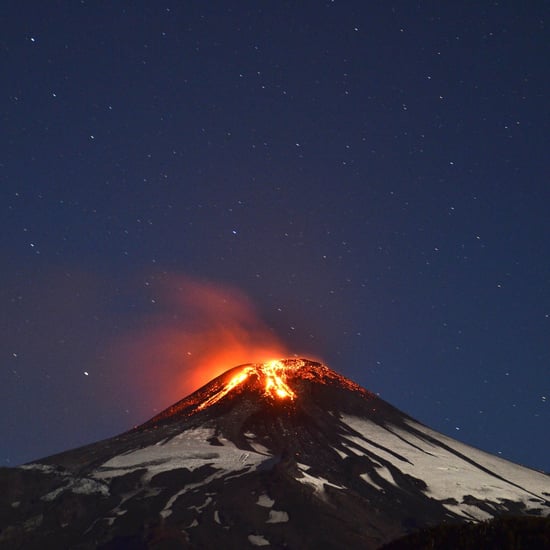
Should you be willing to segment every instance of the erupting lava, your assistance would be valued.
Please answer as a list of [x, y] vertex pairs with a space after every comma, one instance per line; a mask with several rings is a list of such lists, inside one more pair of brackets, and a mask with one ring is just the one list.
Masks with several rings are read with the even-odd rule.
[[296, 396], [295, 392], [290, 388], [286, 382], [287, 374], [295, 371], [304, 365], [304, 360], [296, 360], [289, 364], [289, 361], [284, 362], [280, 360], [272, 360], [262, 364], [244, 366], [242, 370], [237, 374], [220, 390], [199, 405], [198, 409], [203, 409], [217, 402], [239, 385], [246, 381], [251, 376], [256, 376], [259, 382], [264, 388], [264, 395], [272, 398], [293, 400]]
[[[142, 427], [156, 426], [163, 422], [189, 416], [207, 409], [225, 399], [234, 404], [240, 400], [232, 398], [245, 391], [247, 398], [260, 397], [268, 403], [292, 403], [299, 407], [302, 399], [308, 395], [310, 384], [330, 385], [347, 389], [369, 399], [374, 398], [372, 394], [354, 382], [335, 372], [322, 363], [303, 358], [292, 357], [264, 362], [248, 363], [233, 368], [209, 382], [203, 387], [163, 411], [143, 425]], [[257, 398], [254, 402], [258, 404]]]

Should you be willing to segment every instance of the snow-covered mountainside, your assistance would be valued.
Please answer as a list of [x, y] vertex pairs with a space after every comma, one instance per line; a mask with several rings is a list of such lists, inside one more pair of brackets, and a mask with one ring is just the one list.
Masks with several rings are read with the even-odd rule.
[[7, 488], [0, 498], [0, 545], [11, 548], [57, 547], [78, 548], [154, 548], [170, 543], [173, 548], [242, 548], [262, 546], [277, 548], [375, 548], [416, 529], [445, 522], [476, 521], [508, 513], [550, 516], [550, 477], [477, 450], [427, 428], [326, 366], [301, 358], [233, 368], [138, 428], [114, 438], [11, 469], [0, 470], [0, 483]]

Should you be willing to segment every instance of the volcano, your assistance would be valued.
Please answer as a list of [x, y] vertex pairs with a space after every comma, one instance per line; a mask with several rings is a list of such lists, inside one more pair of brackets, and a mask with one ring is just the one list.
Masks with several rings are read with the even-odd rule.
[[0, 469], [0, 546], [8, 548], [133, 548], [252, 548], [260, 546], [291, 549], [348, 548], [374, 549], [419, 529], [436, 525], [475, 522], [508, 514], [550, 516], [550, 476], [507, 461], [464, 444], [424, 426], [370, 392], [318, 362], [295, 358], [234, 367], [140, 426], [118, 436], [17, 467]]

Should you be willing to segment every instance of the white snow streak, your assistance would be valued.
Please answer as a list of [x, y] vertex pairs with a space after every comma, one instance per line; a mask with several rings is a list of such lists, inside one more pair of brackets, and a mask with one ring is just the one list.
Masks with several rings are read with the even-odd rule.
[[269, 510], [269, 516], [266, 522], [267, 523], [282, 523], [287, 522], [289, 521], [289, 517], [287, 512], [285, 511]]
[[254, 535], [252, 534], [248, 536], [248, 539], [251, 544], [255, 546], [269, 546], [270, 544], [268, 540], [266, 539], [261, 535]]
[[100, 466], [94, 474], [94, 478], [107, 479], [121, 475], [138, 468], [147, 468], [147, 473], [144, 477], [144, 481], [148, 481], [157, 473], [178, 468], [196, 469], [202, 466], [209, 465], [219, 470], [213, 477], [219, 477], [232, 471], [245, 473], [252, 470], [266, 459], [266, 455], [257, 452], [240, 450], [229, 440], [218, 438], [223, 446], [213, 446], [206, 441], [215, 434], [213, 429], [200, 429], [188, 430], [174, 437], [153, 445], [114, 457]]
[[[539, 508], [544, 501], [543, 492], [550, 493], [550, 477], [538, 472], [510, 462], [459, 442], [412, 421], [408, 422], [411, 428], [420, 432], [419, 436], [393, 426], [389, 430], [373, 422], [356, 417], [345, 415], [341, 418], [348, 426], [368, 440], [374, 441], [392, 451], [407, 458], [409, 462], [401, 460], [394, 455], [370, 443], [361, 437], [352, 435], [344, 436], [347, 440], [388, 462], [404, 473], [423, 480], [428, 484], [427, 495], [439, 500], [454, 498], [459, 504], [449, 504], [445, 506], [450, 510], [471, 519], [485, 519], [490, 516], [475, 506], [463, 504], [464, 497], [470, 495], [481, 500], [497, 505], [506, 499], [523, 502], [527, 508]], [[395, 484], [393, 477], [387, 467], [377, 468], [377, 473], [385, 479]], [[423, 434], [450, 448], [449, 450], [423, 439]], [[362, 473], [363, 479], [374, 485], [372, 479]], [[471, 462], [473, 462], [496, 474], [490, 474]], [[533, 502], [538, 497], [541, 501]], [[357, 448], [352, 451], [357, 454]], [[456, 451], [460, 456], [450, 451]]]
[[344, 487], [334, 484], [322, 477], [316, 477], [312, 475], [307, 472], [310, 468], [309, 466], [301, 463], [297, 463], [301, 473], [302, 477], [296, 479], [302, 483], [307, 484], [313, 487], [316, 494], [324, 495], [325, 485], [331, 486], [338, 489], [344, 489]]
[[257, 505], [264, 507], [271, 508], [274, 504], [274, 500], [270, 498], [264, 493], [259, 496], [257, 501]]

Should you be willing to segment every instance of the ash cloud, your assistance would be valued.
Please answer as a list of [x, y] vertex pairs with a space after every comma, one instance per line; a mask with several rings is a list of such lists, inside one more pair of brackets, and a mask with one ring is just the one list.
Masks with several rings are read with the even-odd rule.
[[184, 275], [163, 273], [144, 282], [148, 292], [149, 307], [140, 313], [139, 327], [130, 330], [113, 344], [112, 356], [119, 367], [119, 382], [125, 384], [141, 397], [142, 403], [156, 408], [167, 406], [189, 394], [229, 368], [243, 363], [260, 362], [289, 355], [287, 347], [267, 325], [262, 319], [248, 297], [240, 291], [225, 285], [194, 279]]

